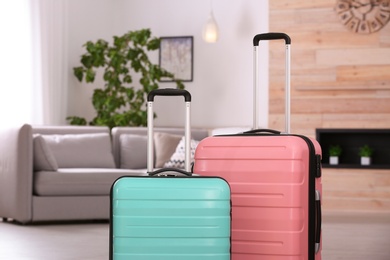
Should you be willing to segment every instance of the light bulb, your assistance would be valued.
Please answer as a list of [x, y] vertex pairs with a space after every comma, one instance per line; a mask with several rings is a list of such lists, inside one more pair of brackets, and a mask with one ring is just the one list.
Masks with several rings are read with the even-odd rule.
[[219, 34], [218, 30], [218, 26], [216, 22], [212, 11], [211, 11], [208, 19], [203, 29], [202, 36], [205, 42], [213, 43], [217, 41], [218, 39]]

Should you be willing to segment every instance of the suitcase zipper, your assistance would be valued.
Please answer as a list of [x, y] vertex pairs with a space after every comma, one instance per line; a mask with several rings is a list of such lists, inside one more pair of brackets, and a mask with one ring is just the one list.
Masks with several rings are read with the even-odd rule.
[[[315, 188], [316, 181], [315, 180], [316, 178], [320, 178], [322, 174], [321, 169], [321, 155], [315, 153], [315, 148], [313, 143], [308, 137], [300, 135], [291, 135], [289, 136], [294, 136], [302, 138], [308, 144], [309, 150], [309, 244], [309, 258], [315, 259], [315, 254], [317, 254], [320, 249], [322, 221], [321, 204], [320, 192]], [[310, 241], [314, 242], [312, 245]]]

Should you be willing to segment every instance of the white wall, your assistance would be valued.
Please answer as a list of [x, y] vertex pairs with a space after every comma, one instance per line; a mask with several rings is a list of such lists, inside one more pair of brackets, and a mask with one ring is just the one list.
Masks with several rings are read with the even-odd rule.
[[113, 24], [114, 8], [113, 1], [107, 0], [68, 0], [68, 58], [69, 65], [68, 72], [69, 79], [68, 100], [68, 116], [78, 116], [85, 117], [90, 121], [94, 116], [94, 110], [91, 103], [93, 88], [104, 86], [104, 81], [96, 79], [94, 84], [80, 83], [73, 74], [73, 67], [80, 66], [80, 58], [84, 52], [83, 44], [90, 40], [93, 41], [100, 39], [110, 40], [114, 34], [113, 29]]
[[[79, 1], [73, 0], [69, 5], [69, 48], [70, 84], [69, 115], [76, 115], [85, 116], [92, 119], [94, 112], [90, 103], [93, 86], [85, 83], [79, 84], [72, 74], [71, 68], [79, 65], [79, 58], [82, 53], [81, 45], [88, 40], [96, 41], [99, 37], [110, 41], [113, 35], [121, 35], [129, 31], [144, 28], [150, 28], [155, 37], [172, 36], [194, 36], [194, 81], [185, 83], [186, 89], [190, 91], [193, 97], [192, 108], [192, 126], [197, 127], [251, 126], [252, 122], [253, 62], [253, 49], [252, 40], [254, 35], [268, 31], [268, 0], [238, 0], [234, 1], [214, 0], [212, 4], [215, 18], [219, 26], [220, 32], [220, 40], [215, 44], [205, 43], [201, 38], [201, 32], [210, 12], [210, 0], [85, 0]], [[181, 126], [184, 115], [182, 107], [182, 99], [162, 98], [156, 98], [155, 107], [158, 117], [154, 124], [162, 126]], [[260, 77], [263, 85], [261, 96], [263, 100], [260, 116], [261, 125], [266, 127], [268, 120], [268, 51], [265, 44], [261, 49]], [[158, 64], [158, 52], [153, 52], [150, 57]], [[174, 87], [173, 83], [161, 83], [159, 87]], [[97, 80], [95, 86], [104, 85]]]

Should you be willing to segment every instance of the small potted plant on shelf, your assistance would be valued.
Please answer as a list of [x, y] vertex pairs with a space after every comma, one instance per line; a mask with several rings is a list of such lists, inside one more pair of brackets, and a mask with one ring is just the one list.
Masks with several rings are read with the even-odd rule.
[[342, 151], [342, 149], [340, 145], [330, 145], [329, 150], [329, 164], [332, 165], [338, 165], [339, 161], [339, 156], [341, 155]]
[[373, 153], [373, 149], [368, 145], [365, 145], [359, 148], [359, 154], [361, 158], [361, 165], [370, 165], [371, 163], [371, 157]]

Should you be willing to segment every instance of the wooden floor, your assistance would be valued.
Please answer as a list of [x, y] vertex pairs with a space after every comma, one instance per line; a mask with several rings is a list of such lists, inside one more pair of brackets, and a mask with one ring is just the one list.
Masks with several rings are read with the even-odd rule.
[[358, 214], [328, 214], [324, 215], [323, 228], [323, 246], [322, 255], [324, 260], [390, 260], [390, 214], [383, 214], [379, 215], [369, 214]]
[[[63, 260], [108, 260], [109, 231], [108, 223], [92, 223], [38, 224], [24, 226], [13, 223], [4, 222], [0, 222], [0, 259], [15, 260], [23, 259], [30, 260], [38, 259], [43, 260], [50, 259]], [[323, 217], [323, 241], [322, 260], [390, 260], [390, 215], [366, 214], [326, 213]]]

